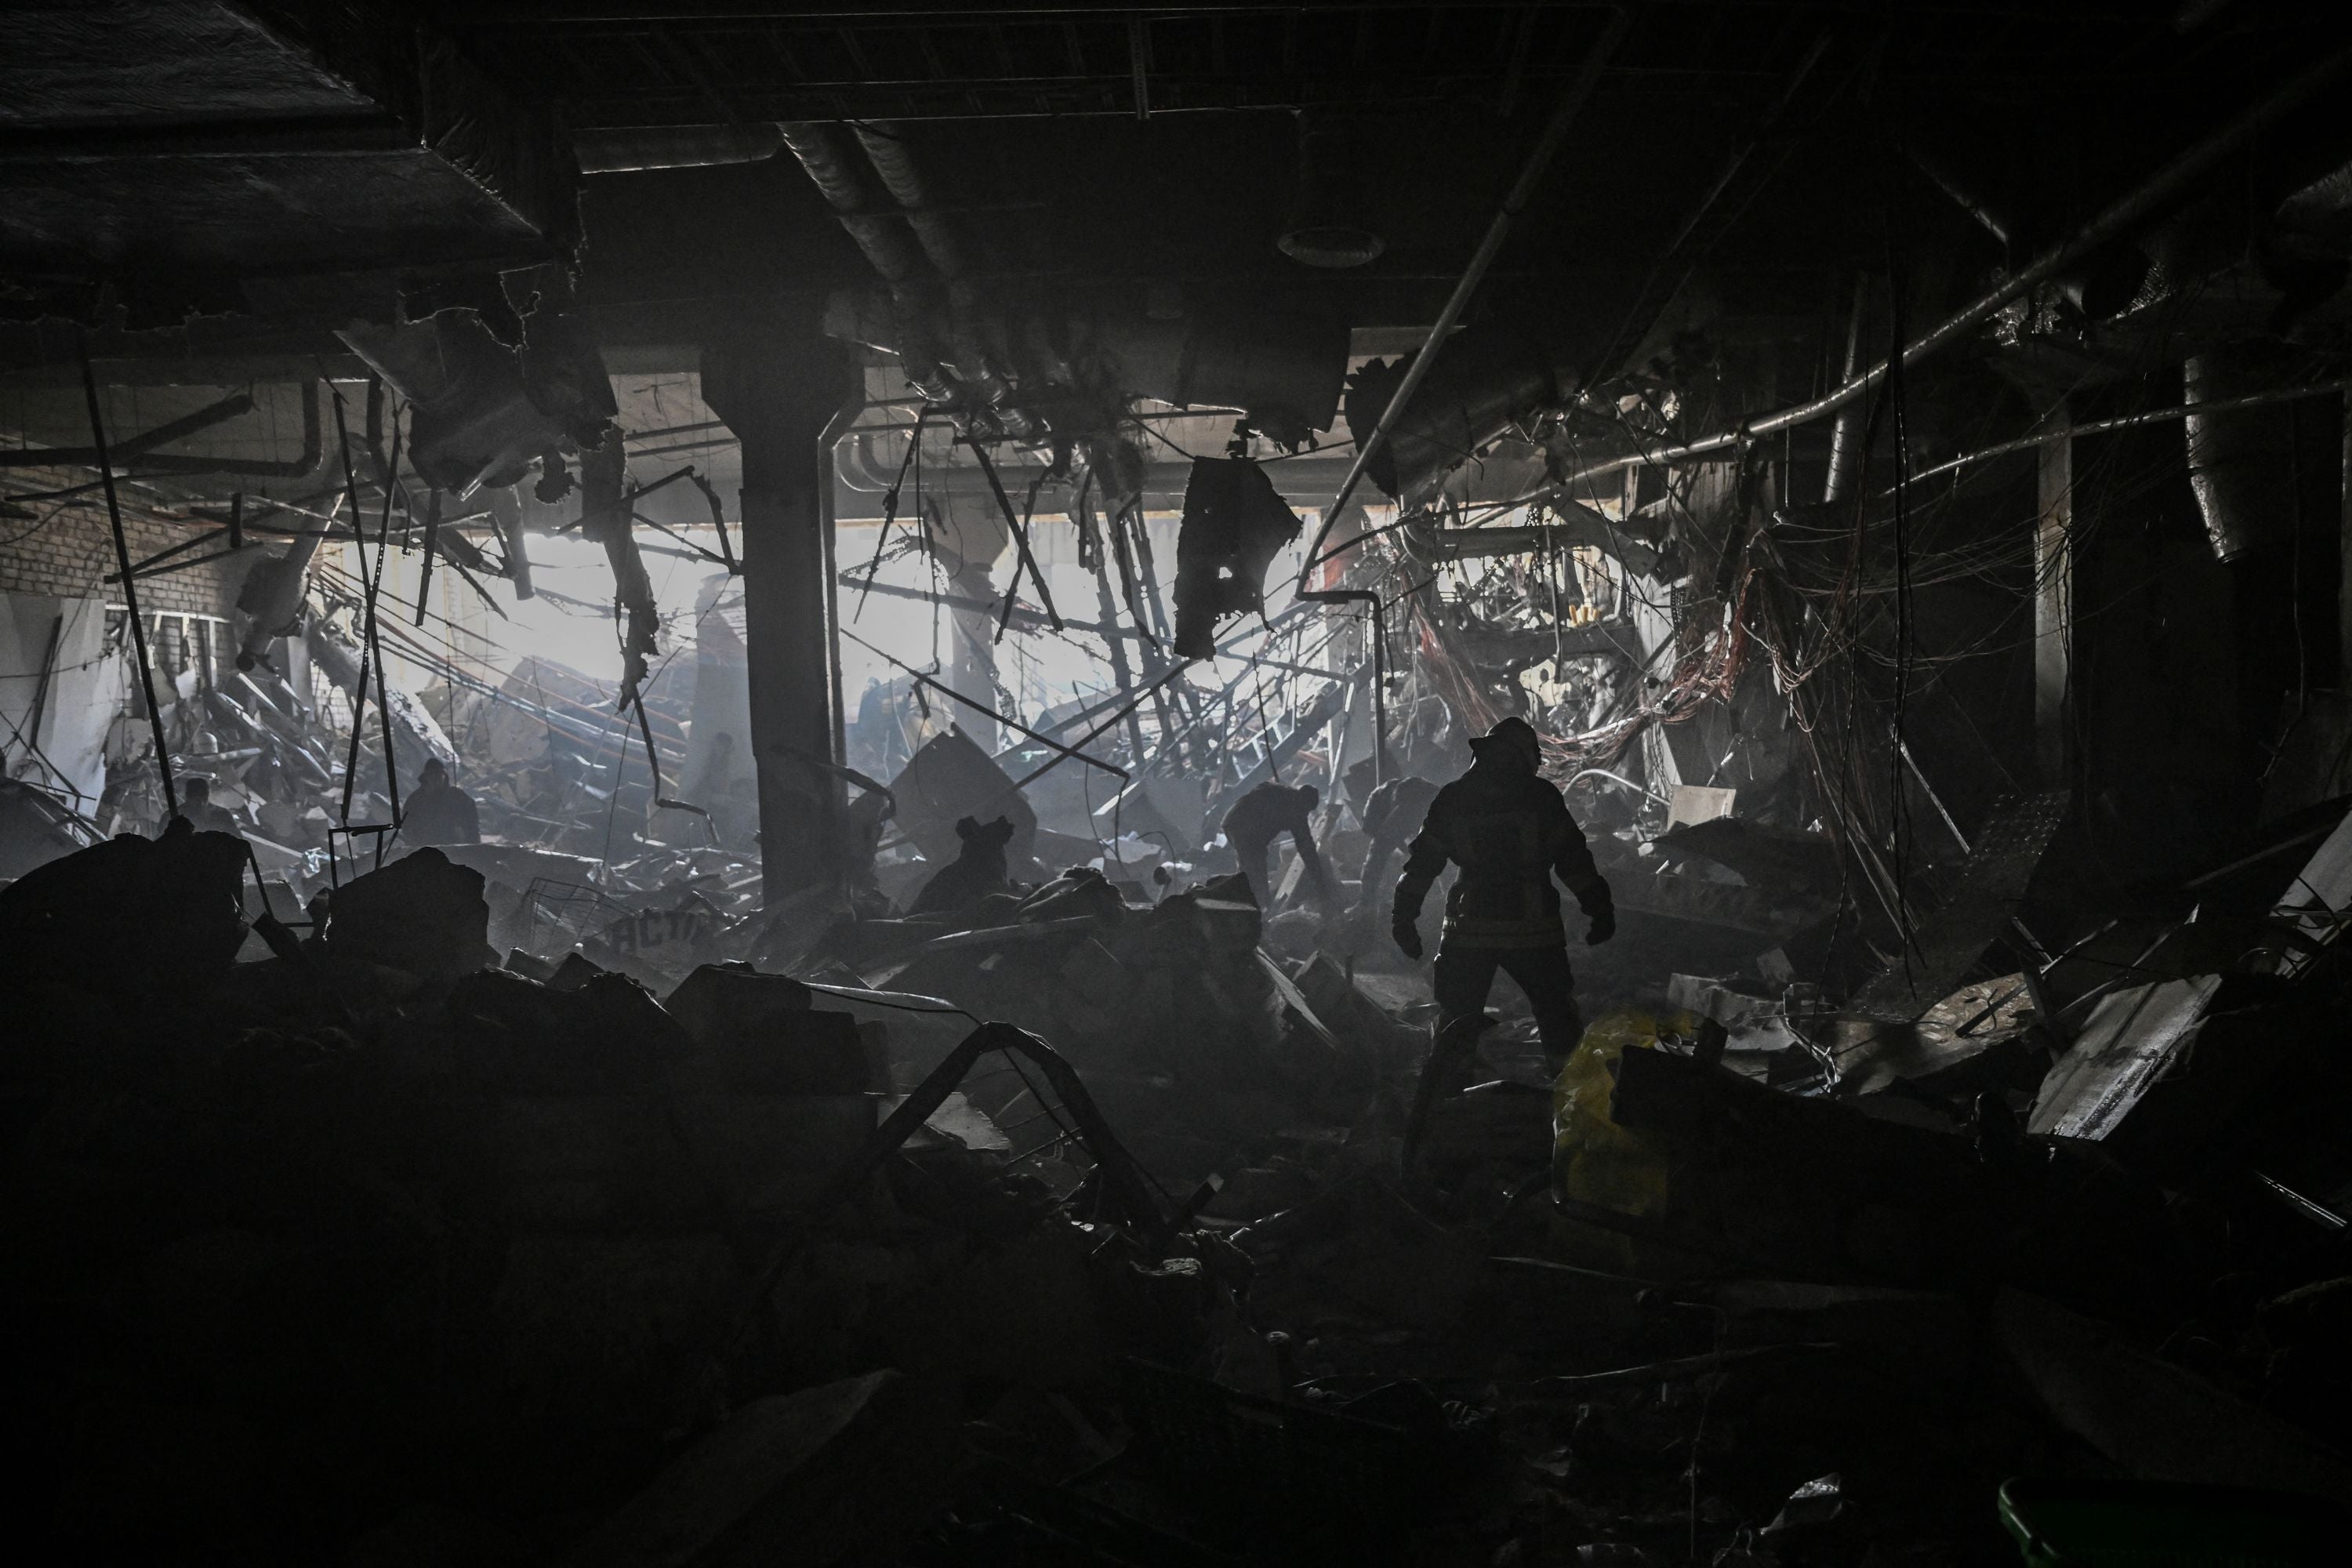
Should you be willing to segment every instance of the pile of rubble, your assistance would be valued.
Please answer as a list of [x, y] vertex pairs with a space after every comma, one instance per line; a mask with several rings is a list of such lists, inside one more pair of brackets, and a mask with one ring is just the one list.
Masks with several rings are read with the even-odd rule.
[[1979, 980], [1937, 961], [1983, 922], [1962, 874], [1911, 959], [1835, 1010], [1812, 988], [1676, 978], [1672, 1005], [1608, 1012], [1555, 1081], [1522, 1024], [1430, 1056], [1427, 1002], [1408, 975], [1269, 952], [1267, 923], [1242, 875], [1150, 890], [1086, 867], [1027, 885], [983, 824], [900, 910], [874, 890], [656, 917], [499, 880], [432, 848], [340, 883], [303, 911], [270, 908], [246, 845], [222, 833], [120, 837], [47, 863], [0, 892], [0, 939], [16, 961], [6, 1058], [16, 1446], [56, 1556], [260, 1561], [659, 1563], [901, 1562], [1958, 1563], [2003, 1559], [1995, 1491], [2017, 1473], [2279, 1486], [2352, 1500], [2346, 1426], [2343, 1067], [2323, 1042], [2346, 985], [2333, 911], [2352, 902], [2350, 821], [2294, 825], [2275, 847], [2112, 930], [2043, 971]]

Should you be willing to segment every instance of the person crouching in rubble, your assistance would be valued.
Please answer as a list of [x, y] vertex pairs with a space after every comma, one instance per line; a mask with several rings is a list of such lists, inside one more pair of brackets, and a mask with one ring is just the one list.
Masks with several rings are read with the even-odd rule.
[[1557, 1072], [1580, 1038], [1583, 1024], [1575, 999], [1555, 876], [1573, 892], [1590, 922], [1586, 942], [1596, 946], [1614, 934], [1613, 898], [1559, 787], [1539, 776], [1540, 749], [1535, 730], [1514, 716], [1471, 742], [1475, 761], [1465, 775], [1439, 790], [1408, 853], [1392, 909], [1392, 937], [1408, 957], [1418, 959], [1424, 951], [1416, 922], [1428, 890], [1449, 860], [1462, 868], [1447, 900], [1444, 931], [1433, 977], [1441, 1034], [1454, 1022], [1482, 1014], [1497, 967], [1514, 977], [1529, 999], [1548, 1060]]
[[1336, 887], [1323, 863], [1315, 842], [1311, 816], [1320, 801], [1320, 792], [1313, 785], [1288, 787], [1268, 781], [1244, 794], [1225, 815], [1222, 829], [1263, 911], [1272, 913], [1276, 900], [1269, 875], [1269, 858], [1275, 838], [1287, 833], [1300, 858], [1307, 895], [1311, 901], [1327, 906], [1336, 903]]

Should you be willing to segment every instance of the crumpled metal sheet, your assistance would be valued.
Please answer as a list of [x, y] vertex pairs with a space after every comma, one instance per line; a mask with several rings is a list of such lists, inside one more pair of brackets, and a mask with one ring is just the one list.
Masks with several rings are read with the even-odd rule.
[[1853, 1011], [1889, 1019], [1915, 1019], [1953, 992], [2005, 926], [2068, 809], [2070, 795], [2063, 791], [2000, 798], [1978, 836], [1951, 894], [1919, 931], [1907, 963], [1898, 961], [1872, 980], [1854, 1000]]
[[2073, 1047], [2046, 1076], [2028, 1122], [2028, 1132], [2094, 1140], [2107, 1137], [2172, 1065], [2189, 1048], [2222, 981], [2220, 975], [2202, 975], [2119, 990], [2100, 1000]]

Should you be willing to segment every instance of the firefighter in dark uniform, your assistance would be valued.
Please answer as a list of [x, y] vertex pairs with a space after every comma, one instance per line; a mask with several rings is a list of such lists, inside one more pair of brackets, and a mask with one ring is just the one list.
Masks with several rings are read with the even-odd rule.
[[1540, 777], [1538, 734], [1523, 719], [1507, 718], [1471, 742], [1475, 761], [1466, 773], [1439, 791], [1411, 848], [1394, 897], [1392, 937], [1409, 958], [1423, 954], [1416, 921], [1430, 887], [1449, 861], [1462, 868], [1449, 896], [1433, 979], [1441, 1037], [1454, 1023], [1481, 1015], [1496, 969], [1509, 973], [1528, 995], [1546, 1055], [1557, 1071], [1581, 1037], [1582, 1021], [1575, 999], [1555, 876], [1573, 893], [1590, 922], [1586, 942], [1596, 946], [1614, 934], [1613, 898], [1559, 787]]

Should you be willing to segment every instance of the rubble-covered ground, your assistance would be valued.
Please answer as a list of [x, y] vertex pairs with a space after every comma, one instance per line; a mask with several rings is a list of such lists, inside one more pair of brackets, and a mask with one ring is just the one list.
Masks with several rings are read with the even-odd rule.
[[1631, 914], [1620, 957], [1587, 976], [1593, 1026], [1556, 1084], [1514, 1003], [1415, 1118], [1431, 1009], [1418, 973], [1317, 916], [1265, 921], [1240, 877], [1147, 889], [1082, 870], [919, 918], [810, 902], [625, 951], [433, 849], [335, 887], [307, 930], [263, 913], [238, 840], [183, 828], [54, 859], [0, 893], [12, 980], [5, 1063], [9, 1422], [39, 1562], [718, 1563], [1990, 1563], [2017, 1560], [1995, 1500], [2010, 1478], [2228, 1482], [2351, 1499], [2346, 1339], [2341, 960], [2326, 930], [2275, 914], [2210, 985], [2188, 985], [2202, 1043], [2113, 1017], [2053, 1059], [2039, 980], [1972, 977], [1914, 1026], [1818, 1011], [1736, 976], [1643, 997], [1617, 978], [1685, 943], [1664, 916]]

